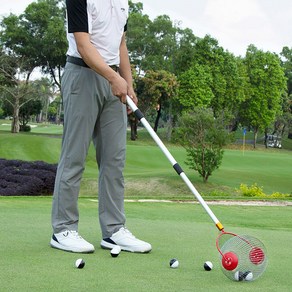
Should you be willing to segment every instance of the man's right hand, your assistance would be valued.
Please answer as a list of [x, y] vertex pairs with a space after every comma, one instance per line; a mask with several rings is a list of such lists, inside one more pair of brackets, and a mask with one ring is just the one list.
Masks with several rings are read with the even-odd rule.
[[121, 101], [121, 102], [126, 103], [127, 88], [128, 88], [126, 80], [121, 77], [120, 75], [107, 65], [100, 54], [92, 44], [90, 40], [90, 34], [83, 32], [75, 32], [74, 35], [76, 42], [78, 50], [82, 58], [90, 68], [107, 79], [110, 83], [113, 95], [117, 96]]
[[116, 76], [109, 81], [111, 86], [112, 92], [113, 95], [118, 97], [122, 103], [126, 104], [126, 98], [128, 91], [128, 86], [126, 81], [120, 75], [116, 73]]

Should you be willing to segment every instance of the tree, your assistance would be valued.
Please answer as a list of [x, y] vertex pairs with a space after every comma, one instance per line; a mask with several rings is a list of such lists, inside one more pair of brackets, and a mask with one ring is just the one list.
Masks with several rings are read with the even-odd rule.
[[141, 94], [140, 98], [143, 99], [154, 108], [155, 108], [157, 113], [154, 126], [154, 131], [157, 132], [159, 120], [161, 116], [163, 106], [171, 100], [175, 96], [177, 88], [177, 80], [175, 75], [163, 70], [155, 71], [149, 70], [142, 79], [143, 85], [143, 91]]
[[198, 64], [194, 64], [190, 69], [184, 72], [180, 75], [178, 80], [179, 82], [179, 86], [178, 95], [175, 97], [179, 102], [182, 106], [184, 110], [190, 110], [197, 106], [210, 107], [211, 101], [214, 97], [211, 87], [212, 82], [212, 78], [210, 70], [208, 66]]
[[233, 114], [235, 116], [238, 110], [239, 105], [245, 98], [243, 89], [244, 84], [241, 69], [241, 65], [239, 59], [218, 45], [218, 41], [207, 34], [205, 37], [196, 41], [194, 45], [194, 60], [192, 65], [197, 64], [205, 67], [211, 76], [209, 86], [212, 92], [213, 97], [210, 101], [210, 106], [213, 110], [215, 116], [220, 116], [223, 112], [227, 115]]
[[[166, 15], [160, 15], [152, 21], [149, 18], [149, 16], [142, 13], [143, 9], [143, 3], [138, 3], [134, 4], [130, 2], [130, 12], [127, 35], [127, 43], [130, 54], [131, 63], [135, 65], [137, 70], [142, 73], [149, 70], [159, 71], [160, 70], [164, 70], [173, 73], [177, 72], [184, 66], [179, 63], [185, 61], [188, 57], [191, 45], [188, 46], [188, 41], [194, 38], [190, 30], [183, 30], [179, 28], [179, 23], [174, 22]], [[179, 43], [182, 39], [182, 47], [179, 49]]]
[[149, 25], [149, 33], [148, 44], [146, 52], [146, 57], [143, 61], [143, 66], [144, 70], [153, 70], [157, 71], [162, 70], [173, 72], [173, 52], [177, 49], [176, 42], [176, 29], [168, 15], [161, 15], [154, 19]]
[[173, 65], [172, 72], [173, 73], [178, 76], [182, 73], [190, 69], [196, 61], [196, 48], [195, 50], [196, 45], [199, 40], [199, 38], [194, 35], [192, 30], [188, 28], [184, 29], [177, 27], [176, 36], [175, 34], [176, 42], [176, 47], [172, 52], [172, 61]]
[[41, 112], [42, 106], [42, 104], [40, 100], [33, 100], [33, 99], [23, 105], [20, 109], [20, 131], [30, 131], [30, 126], [27, 126], [27, 125], [30, 120], [32, 116], [36, 116], [37, 115]]
[[47, 78], [41, 78], [41, 79], [37, 81], [37, 85], [39, 97], [40, 101], [41, 101], [42, 107], [38, 117], [38, 121], [42, 122], [43, 121], [47, 122], [48, 120], [48, 113], [50, 104], [55, 98], [55, 91], [58, 91], [57, 87], [52, 80], [51, 80]]
[[38, 2], [34, 2], [28, 5], [24, 13], [19, 16], [12, 14], [2, 19], [1, 26], [0, 43], [4, 48], [6, 52], [13, 53], [15, 56], [26, 59], [26, 63], [23, 69], [26, 73], [28, 80], [32, 72], [37, 67], [41, 67], [45, 73], [50, 73], [52, 78], [57, 86], [60, 87], [61, 70], [65, 63], [67, 44], [65, 29], [65, 8], [63, 0], [38, 0]]
[[[24, 106], [26, 103], [35, 98], [36, 97], [31, 97], [35, 91], [34, 87], [28, 82], [28, 77], [24, 73], [24, 78], [22, 78], [23, 72], [26, 71], [22, 68], [26, 68], [27, 64], [25, 59], [12, 55], [8, 55], [2, 54], [0, 62], [0, 80], [9, 80], [9, 82], [3, 84], [5, 85], [0, 85], [1, 92], [0, 98], [10, 104], [12, 111], [12, 115], [13, 117], [11, 127], [11, 133], [18, 133], [20, 128], [19, 119], [19, 112], [22, 106]], [[30, 75], [29, 71], [27, 74]]]
[[227, 144], [229, 137], [227, 132], [222, 125], [222, 121], [218, 118], [216, 119], [211, 109], [197, 107], [191, 112], [185, 112], [179, 120], [179, 127], [176, 133], [176, 137], [181, 145], [182, 144], [186, 150], [187, 156], [186, 164], [192, 169], [198, 172], [205, 183], [211, 175], [221, 164], [224, 152], [223, 146]]
[[129, 3], [130, 7], [128, 23], [128, 28], [126, 36], [127, 38], [127, 45], [129, 52], [130, 61], [135, 67], [139, 75], [144, 70], [146, 70], [144, 63], [149, 50], [151, 35], [150, 37], [149, 28], [151, 21], [148, 15], [143, 15], [142, 13], [143, 7], [143, 3], [136, 3], [134, 4], [130, 1]]
[[287, 85], [288, 91], [287, 93], [289, 97], [292, 93], [292, 47], [290, 48], [287, 47], [287, 46], [282, 49], [281, 56], [283, 57], [282, 64], [283, 67], [285, 72], [285, 76], [287, 77]]
[[43, 78], [39, 80], [29, 81], [23, 69], [26, 65], [24, 58], [22, 58], [12, 55], [3, 54], [0, 57], [0, 80], [7, 80], [0, 85], [0, 99], [3, 105], [4, 112], [8, 115], [13, 117], [12, 121], [11, 130], [12, 133], [18, 133], [20, 129], [20, 121], [23, 129], [30, 118], [30, 116], [39, 114], [43, 106], [47, 102], [48, 96], [50, 93], [51, 86], [47, 78]]
[[61, 96], [59, 95], [49, 104], [48, 109], [48, 121], [53, 122], [59, 124], [60, 124], [62, 119], [62, 115], [60, 112], [60, 105], [62, 102]]
[[[244, 90], [246, 83], [246, 75], [243, 64], [240, 58], [236, 58], [233, 54], [226, 52], [218, 44], [217, 40], [207, 35], [201, 39], [192, 39], [192, 51], [190, 61], [191, 63], [185, 71], [180, 73], [178, 78], [179, 82], [179, 93], [176, 98], [184, 110], [190, 109], [196, 106], [210, 107], [213, 110], [215, 117], [220, 117], [226, 120], [230, 121], [229, 129], [236, 129], [238, 121], [237, 117], [240, 104], [245, 98], [245, 94]], [[234, 118], [231, 121], [230, 117]], [[178, 107], [176, 110], [180, 110]]]
[[257, 135], [260, 129], [265, 130], [275, 119], [277, 114], [281, 111], [282, 97], [286, 89], [286, 80], [283, 69], [280, 64], [280, 61], [278, 56], [272, 53], [259, 50], [253, 45], [250, 45], [247, 51], [246, 56], [244, 61], [247, 68], [248, 80], [248, 84], [246, 96], [247, 97], [245, 101], [241, 103], [240, 114], [241, 123], [252, 128], [254, 132], [254, 149], [256, 146]]
[[287, 78], [287, 96], [285, 100], [284, 99], [283, 112], [283, 131], [286, 127], [287, 128], [288, 136], [288, 138], [292, 139], [292, 48], [284, 47], [281, 53], [282, 58], [283, 57], [282, 61], [282, 65], [284, 69], [286, 78]]
[[0, 74], [0, 86], [11, 86], [15, 85], [14, 78], [14, 76], [17, 72], [17, 64], [16, 59], [8, 55], [3, 48], [3, 47], [0, 46], [0, 69], [1, 67]]
[[[19, 110], [23, 105], [31, 99], [27, 98], [33, 91], [29, 83], [31, 74], [35, 68], [40, 67], [45, 73], [49, 73], [60, 90], [61, 70], [65, 63], [67, 44], [65, 29], [65, 10], [64, 1], [60, 0], [38, 0], [38, 2], [31, 3], [26, 9], [24, 13], [19, 16], [12, 14], [5, 18], [1, 21], [0, 44], [3, 54], [9, 57], [11, 61], [14, 57], [17, 62], [13, 66], [6, 61], [9, 66], [2, 67], [2, 77], [6, 76], [6, 84], [2, 87], [2, 91], [5, 92], [6, 100], [9, 100], [14, 110], [12, 126], [12, 132], [17, 133], [19, 130]], [[16, 78], [12, 72], [7, 72], [8, 68], [18, 73]], [[9, 76], [13, 84], [7, 85], [7, 76]]]

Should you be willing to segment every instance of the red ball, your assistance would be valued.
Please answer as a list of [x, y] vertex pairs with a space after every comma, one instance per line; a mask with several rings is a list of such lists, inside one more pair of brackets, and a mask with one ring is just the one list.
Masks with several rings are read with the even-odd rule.
[[222, 265], [225, 269], [229, 271], [233, 270], [237, 267], [238, 263], [238, 258], [236, 254], [232, 252], [228, 252], [224, 254], [222, 258]]
[[250, 252], [249, 254], [249, 258], [252, 263], [256, 265], [258, 265], [262, 263], [264, 261], [265, 257], [264, 253], [262, 249], [258, 247], [253, 247]]

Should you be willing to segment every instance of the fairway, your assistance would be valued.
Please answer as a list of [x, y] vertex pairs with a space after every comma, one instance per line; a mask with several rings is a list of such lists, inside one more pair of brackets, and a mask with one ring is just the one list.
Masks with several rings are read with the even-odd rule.
[[[1, 291], [192, 291], [290, 291], [292, 283], [290, 273], [292, 266], [290, 255], [290, 249], [292, 238], [292, 216], [291, 207], [212, 206], [213, 210], [225, 226], [226, 231], [252, 235], [262, 240], [267, 247], [269, 259], [268, 268], [261, 278], [253, 282], [233, 282], [226, 278], [220, 268], [215, 242], [218, 231], [200, 205], [195, 204], [167, 203], [126, 203], [127, 225], [134, 234], [150, 242], [154, 248], [150, 254], [134, 254], [123, 252], [116, 258], [112, 258], [109, 251], [100, 249], [100, 230], [97, 218], [97, 203], [88, 198], [80, 198], [80, 218], [79, 232], [96, 247], [96, 253], [88, 255], [81, 255], [59, 251], [48, 247], [51, 234], [50, 218], [51, 198], [10, 198], [0, 197], [1, 271], [0, 275]], [[84, 270], [79, 270], [74, 267], [75, 260], [82, 257], [86, 263]], [[169, 269], [170, 258], [177, 258], [180, 263], [179, 269]], [[207, 273], [203, 268], [203, 263], [208, 260], [214, 263], [214, 269]]]
[[[251, 185], [256, 183], [267, 194], [278, 192], [285, 194], [291, 194], [292, 190], [291, 174], [292, 164], [292, 158], [291, 151], [275, 151], [269, 150], [243, 151], [226, 149], [224, 153], [222, 164], [210, 177], [207, 183], [203, 183], [201, 177], [194, 171], [189, 169], [185, 163], [186, 157], [185, 149], [172, 145], [168, 145], [169, 150], [177, 161], [182, 167], [189, 178], [201, 194], [208, 197], [210, 193], [234, 197], [241, 184]], [[147, 198], [188, 199], [192, 200], [193, 196], [177, 174], [161, 151], [147, 135], [148, 140], [128, 141], [125, 172], [126, 190], [126, 197], [137, 198]], [[56, 135], [22, 134], [13, 134], [0, 130], [0, 158], [17, 159], [30, 161], [41, 160], [51, 163], [57, 163], [59, 158], [61, 145], [61, 136]], [[81, 187], [81, 196], [96, 197], [97, 187], [96, 179], [98, 174], [93, 146], [91, 145], [87, 159]]]
[[[0, 275], [1, 291], [157, 291], [162, 292], [167, 291], [290, 291], [292, 284], [290, 273], [291, 268], [292, 216], [291, 207], [211, 206], [215, 214], [224, 225], [226, 231], [254, 236], [263, 241], [267, 248], [269, 260], [268, 268], [262, 277], [256, 281], [247, 283], [229, 281], [220, 269], [219, 256], [214, 243], [219, 233], [211, 220], [200, 205], [191, 203], [195, 198], [173, 169], [158, 147], [147, 139], [147, 143], [128, 141], [125, 173], [126, 199], [172, 199], [188, 203], [126, 203], [127, 227], [138, 237], [152, 243], [153, 249], [150, 254], [134, 254], [123, 252], [116, 258], [112, 258], [109, 251], [100, 249], [100, 229], [97, 217], [97, 170], [93, 147], [90, 148], [81, 187], [79, 206], [80, 210], [80, 220], [79, 231], [84, 238], [95, 245], [96, 253], [82, 256], [86, 263], [85, 268], [81, 270], [75, 269], [74, 264], [81, 255], [64, 252], [50, 248], [49, 243], [52, 230], [50, 222], [51, 204], [51, 197], [0, 197], [1, 271]], [[190, 171], [184, 163], [186, 156], [184, 149], [170, 144], [169, 149], [204, 198], [213, 200], [220, 199], [238, 199], [235, 191], [242, 182], [249, 185], [256, 183], [263, 188], [265, 193], [269, 194], [275, 191], [290, 194], [292, 189], [291, 176], [292, 157], [290, 151], [251, 151], [225, 150], [222, 165], [210, 178], [206, 185], [194, 171]], [[0, 135], [0, 157], [9, 159], [40, 160], [51, 163], [57, 163], [60, 151], [61, 140], [59, 135], [19, 134], [15, 135], [2, 131]], [[169, 269], [169, 260], [176, 257], [180, 263], [179, 269]], [[204, 261], [211, 261], [214, 265], [214, 269], [207, 273], [203, 268]], [[49, 134], [48, 128], [43, 128], [44, 133]], [[219, 194], [210, 196], [212, 192]]]

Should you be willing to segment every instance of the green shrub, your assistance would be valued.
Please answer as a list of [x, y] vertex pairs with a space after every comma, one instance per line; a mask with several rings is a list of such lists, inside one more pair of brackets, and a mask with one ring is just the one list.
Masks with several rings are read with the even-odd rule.
[[245, 184], [241, 184], [240, 187], [240, 191], [243, 195], [243, 196], [247, 197], [266, 198], [276, 198], [280, 199], [285, 198], [292, 197], [292, 195], [290, 194], [284, 194], [277, 192], [273, 193], [270, 195], [265, 194], [262, 187], [257, 186], [256, 182], [255, 184], [251, 185], [250, 187]]
[[276, 193], [273, 193], [267, 197], [274, 198], [285, 198], [292, 197], [292, 195], [290, 194], [283, 194], [278, 192], [274, 192]]
[[30, 125], [20, 125], [20, 131], [23, 132], [30, 132], [31, 130], [31, 129]]
[[241, 184], [240, 187], [240, 191], [242, 192], [243, 196], [250, 197], [261, 197], [265, 195], [263, 192], [263, 190], [260, 186], [259, 188], [256, 183], [251, 186], [250, 187], [244, 184]]

